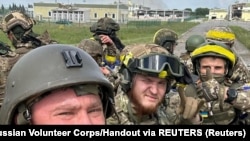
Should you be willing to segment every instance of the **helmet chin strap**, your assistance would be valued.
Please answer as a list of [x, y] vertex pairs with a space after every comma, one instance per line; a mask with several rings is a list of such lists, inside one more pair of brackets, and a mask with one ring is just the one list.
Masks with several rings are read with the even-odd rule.
[[15, 118], [15, 124], [18, 125], [26, 125], [30, 124], [31, 117], [31, 113], [30, 111], [25, 104], [22, 104], [18, 106], [18, 112]]

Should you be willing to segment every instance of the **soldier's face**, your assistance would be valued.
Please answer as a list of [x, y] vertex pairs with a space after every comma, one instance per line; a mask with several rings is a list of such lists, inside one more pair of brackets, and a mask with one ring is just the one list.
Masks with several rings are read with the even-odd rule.
[[211, 73], [219, 75], [224, 75], [226, 70], [225, 67], [226, 62], [225, 61], [224, 59], [216, 57], [203, 57], [205, 58], [201, 58], [200, 61], [200, 71], [201, 75], [205, 75], [206, 73], [206, 69], [209, 68], [210, 68], [211, 72]]
[[142, 112], [142, 114], [150, 114], [154, 113], [163, 100], [163, 98], [164, 98], [167, 85], [167, 83], [166, 79], [163, 79], [155, 77], [147, 76], [139, 74], [136, 74], [133, 80], [133, 86], [131, 90], [130, 96], [132, 97], [131, 99], [134, 105], [135, 104], [137, 107], [138, 111]]
[[44, 125], [51, 124], [88, 124], [86, 125], [93, 124], [98, 124], [104, 125], [105, 123], [105, 118], [104, 114], [101, 100], [99, 96], [95, 94], [86, 94], [79, 96], [77, 96], [73, 88], [68, 88], [66, 89], [61, 89], [52, 91], [48, 96], [46, 96], [32, 106], [32, 124]]

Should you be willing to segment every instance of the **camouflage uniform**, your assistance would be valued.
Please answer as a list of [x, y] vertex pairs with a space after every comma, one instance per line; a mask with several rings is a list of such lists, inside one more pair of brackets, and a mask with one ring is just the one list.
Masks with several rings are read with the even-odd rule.
[[193, 65], [191, 60], [190, 53], [188, 52], [184, 53], [181, 53], [180, 57], [180, 61], [186, 66], [187, 66], [187, 67], [189, 71], [189, 72], [193, 72]]
[[[166, 111], [165, 106], [161, 105], [159, 107], [156, 113], [155, 113], [151, 115], [145, 115], [141, 117], [139, 119], [135, 116], [136, 114], [133, 104], [131, 104], [128, 98], [127, 94], [121, 91], [121, 93], [118, 93], [115, 97], [115, 108], [116, 114], [114, 114], [109, 118], [107, 120], [107, 124], [110, 125], [119, 125], [117, 124], [126, 125], [168, 125], [179, 124], [180, 122], [181, 117], [176, 112], [177, 106], [179, 103], [178, 104], [173, 96], [173, 98], [169, 105], [170, 106]], [[179, 95], [176, 96], [179, 97]]]
[[[140, 73], [140, 71], [138, 72], [134, 69], [130, 68], [130, 65], [133, 62], [134, 58], [139, 58], [145, 56], [158, 54], [161, 55], [167, 55], [168, 57], [175, 58], [173, 55], [169, 54], [167, 50], [159, 45], [153, 44], [140, 44], [134, 45], [126, 46], [121, 53], [121, 58], [122, 62], [123, 62], [119, 71], [121, 76], [121, 79], [117, 93], [115, 97], [115, 113], [111, 117], [107, 119], [107, 124], [111, 125], [111, 124], [134, 125], [138, 124], [141, 125], [162, 125], [185, 124], [195, 124], [188, 121], [190, 120], [184, 120], [182, 116], [178, 111], [180, 104], [180, 96], [174, 92], [174, 96], [166, 96], [166, 101], [160, 104], [156, 111], [154, 113], [145, 115], [138, 117], [136, 109], [134, 105], [131, 101], [129, 97], [133, 83], [132, 84], [133, 78], [132, 78], [136, 73]], [[170, 77], [166, 77], [167, 81], [167, 88], [166, 93], [171, 94], [169, 93], [173, 78], [169, 76]], [[141, 73], [145, 74], [152, 73], [149, 69], [148, 71], [142, 71]], [[179, 62], [178, 58], [176, 58], [177, 63]]]
[[244, 65], [243, 64], [240, 60], [238, 60], [233, 69], [234, 69], [233, 73], [234, 72], [230, 78], [230, 81], [235, 82], [245, 83], [249, 83], [250, 81], [250, 76], [248, 68]]
[[[234, 72], [233, 68], [236, 62], [237, 57], [229, 47], [223, 44], [217, 43], [213, 43], [209, 42], [204, 44], [192, 52], [191, 56], [194, 67], [199, 65], [194, 65], [199, 62], [198, 60], [203, 57], [210, 56], [218, 57], [227, 60], [228, 64], [226, 65], [228, 68], [228, 72], [226, 76], [222, 75], [215, 75], [216, 78], [208, 79], [208, 73], [206, 77], [204, 76], [199, 76], [200, 79], [195, 83], [197, 84], [192, 84], [188, 85], [185, 89], [185, 95], [190, 96], [197, 98], [205, 98], [208, 102], [201, 108], [201, 115], [205, 118], [202, 124], [207, 125], [214, 125], [214, 124], [218, 125], [241, 124], [249, 124], [249, 120], [246, 116], [250, 109], [250, 90], [243, 90], [244, 84], [232, 82], [229, 82], [230, 74]], [[229, 94], [228, 97], [235, 101], [233, 102], [227, 102], [227, 100], [224, 100], [224, 94], [227, 93], [223, 90], [227, 87], [238, 93], [237, 97], [231, 97]], [[194, 72], [197, 76], [200, 73], [196, 71]], [[200, 82], [203, 85], [200, 88]], [[226, 55], [222, 54], [226, 52]], [[202, 53], [199, 51], [203, 51]]]
[[[42, 34], [41, 35], [35, 34], [32, 30], [32, 28], [35, 23], [35, 21], [26, 15], [22, 13], [17, 11], [13, 11], [5, 16], [1, 24], [1, 29], [6, 33], [11, 35], [13, 39], [11, 41], [15, 49], [12, 52], [10, 49], [6, 55], [2, 55], [1, 58], [0, 64], [1, 72], [1, 79], [0, 77], [1, 82], [0, 95], [0, 99], [3, 99], [1, 98], [4, 94], [4, 91], [6, 79], [8, 75], [8, 74], [12, 67], [16, 62], [19, 58], [29, 51], [40, 46], [54, 43], [58, 43], [54, 40], [50, 39], [50, 34], [46, 31]], [[22, 34], [23, 33], [24, 34], [20, 35], [20, 30]], [[14, 31], [18, 31], [17, 33]], [[2, 103], [0, 100], [0, 104]]]
[[[78, 46], [78, 47], [82, 49], [92, 56], [96, 61], [99, 66], [102, 67], [106, 67], [109, 71], [110, 72], [109, 74], [105, 74], [106, 78], [113, 84], [114, 88], [114, 90], [117, 90], [119, 79], [120, 79], [118, 75], [118, 70], [113, 70], [103, 64], [103, 58], [105, 55], [106, 54], [110, 53], [109, 50], [105, 51], [104, 51], [102, 46], [99, 43], [99, 42], [93, 39], [83, 39]], [[116, 49], [115, 48], [112, 44], [111, 46], [109, 46], [106, 48], [111, 50], [111, 54], [112, 52], [113, 54], [112, 50]]]
[[[92, 39], [93, 39], [99, 42], [102, 47], [104, 52], [103, 59], [103, 65], [104, 65], [116, 73], [118, 68], [120, 64], [120, 60], [119, 59], [120, 53], [124, 47], [124, 46], [119, 38], [117, 37], [116, 32], [120, 30], [120, 25], [113, 20], [114, 19], [107, 17], [103, 17], [105, 18], [101, 18], [95, 23], [90, 27], [90, 32], [94, 33]], [[111, 43], [102, 43], [101, 38], [100, 40], [100, 35], [104, 35], [109, 37], [112, 40], [113, 44]]]
[[4, 92], [6, 80], [6, 77], [4, 76], [8, 76], [7, 75], [10, 70], [9, 62], [8, 61], [15, 56], [16, 56], [16, 53], [10, 50], [10, 46], [7, 45], [7, 44], [0, 42], [1, 53], [0, 54], [1, 54], [0, 59], [0, 71], [1, 69], [0, 74], [0, 107], [1, 107], [3, 99]]

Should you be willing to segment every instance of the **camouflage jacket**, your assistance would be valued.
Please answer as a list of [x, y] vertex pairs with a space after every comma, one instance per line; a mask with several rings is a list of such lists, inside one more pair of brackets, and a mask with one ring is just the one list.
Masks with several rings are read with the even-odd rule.
[[176, 110], [179, 104], [179, 99], [180, 101], [179, 95], [172, 96], [167, 98], [167, 107], [166, 109], [166, 105], [161, 104], [158, 109], [157, 112], [151, 115], [145, 115], [141, 117], [140, 118], [136, 116], [136, 110], [135, 112], [134, 107], [130, 102], [130, 101], [127, 96], [123, 91], [119, 91], [115, 97], [115, 108], [116, 112], [110, 117], [107, 120], [107, 124], [110, 125], [161, 125], [167, 125], [186, 124], [190, 124], [190, 123], [182, 119], [181, 115], [177, 114]]
[[113, 86], [115, 93], [117, 91], [121, 78], [118, 72], [118, 68], [113, 69], [113, 70], [108, 67], [109, 66], [104, 66], [109, 70], [110, 73], [105, 75], [106, 78], [110, 81]]
[[19, 57], [19, 55], [14, 52], [10, 51], [9, 50], [8, 54], [4, 55], [1, 55], [0, 58], [0, 107], [1, 107], [4, 97], [5, 84], [6, 82], [7, 76], [13, 65], [18, 59]]
[[238, 61], [234, 67], [233, 72], [233, 74], [231, 78], [230, 78], [233, 82], [235, 79], [239, 79], [240, 80], [235, 80], [242, 83], [249, 83], [250, 81], [250, 76], [249, 71], [242, 62]]
[[[225, 86], [229, 87], [233, 89], [237, 89], [238, 95], [235, 101], [232, 105], [226, 102], [224, 102], [224, 98], [223, 98], [207, 103], [204, 104], [203, 108], [201, 108], [200, 114], [202, 115], [203, 119], [203, 125], [219, 125], [240, 124], [249, 124], [250, 122], [249, 122], [250, 117], [246, 117], [246, 116], [250, 111], [250, 89], [244, 90], [244, 84], [242, 87], [242, 84], [238, 83], [230, 84], [230, 86], [228, 86], [228, 83], [224, 83]], [[202, 98], [202, 94], [199, 92], [199, 88], [195, 85], [193, 84], [189, 84], [185, 89], [185, 94], [188, 96], [192, 96], [198, 98]]]
[[188, 54], [190, 53], [182, 53], [180, 56], [180, 60], [186, 67], [187, 65], [187, 67], [189, 71], [189, 72], [193, 72], [193, 66], [190, 55]]

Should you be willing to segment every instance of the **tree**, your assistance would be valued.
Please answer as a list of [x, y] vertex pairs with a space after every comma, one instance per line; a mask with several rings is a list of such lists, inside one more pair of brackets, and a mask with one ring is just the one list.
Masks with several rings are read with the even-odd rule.
[[195, 9], [195, 15], [199, 17], [204, 17], [209, 14], [209, 9], [207, 8], [199, 8]]
[[2, 3], [0, 13], [3, 14], [5, 13], [5, 9]]
[[186, 8], [183, 10], [192, 12], [192, 9], [190, 8]]

